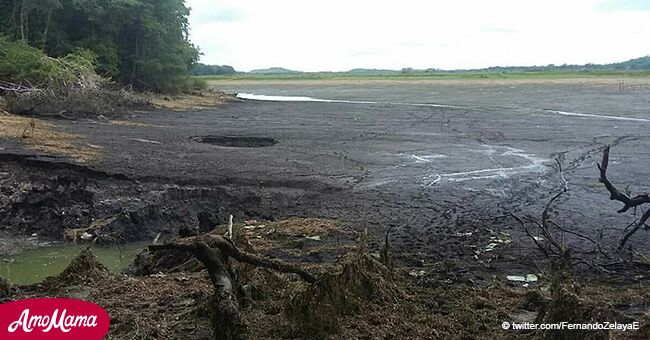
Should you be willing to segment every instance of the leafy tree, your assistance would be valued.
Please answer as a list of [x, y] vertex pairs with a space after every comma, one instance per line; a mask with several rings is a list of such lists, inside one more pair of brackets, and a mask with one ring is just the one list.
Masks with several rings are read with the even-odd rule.
[[232, 66], [224, 65], [223, 66], [217, 65], [208, 65], [200, 63], [196, 63], [191, 70], [191, 74], [196, 75], [231, 75], [237, 73]]
[[191, 68], [197, 62], [199, 54], [198, 48], [190, 43], [188, 37], [188, 22], [189, 10], [185, 5], [184, 0], [0, 0], [0, 22], [2, 33], [12, 40], [21, 41], [54, 57], [64, 56], [82, 47], [95, 53], [95, 67], [97, 72], [120, 82], [131, 85], [138, 89], [169, 92], [186, 90], [193, 84], [188, 76]]

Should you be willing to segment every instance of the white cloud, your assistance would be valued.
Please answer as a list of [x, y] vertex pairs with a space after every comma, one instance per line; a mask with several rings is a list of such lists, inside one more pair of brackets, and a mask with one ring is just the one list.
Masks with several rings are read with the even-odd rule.
[[535, 1], [511, 0], [474, 1], [464, 0], [447, 1], [403, 0], [399, 1], [339, 0], [187, 0], [193, 11], [190, 18], [191, 38], [205, 52], [201, 62], [232, 65], [239, 70], [278, 66], [309, 71], [328, 70], [346, 70], [357, 67], [399, 69], [403, 67], [426, 68], [472, 68], [499, 65], [538, 65], [571, 63], [614, 62], [650, 54], [647, 38], [650, 34], [650, 10], [604, 10], [599, 0], [557, 0]]

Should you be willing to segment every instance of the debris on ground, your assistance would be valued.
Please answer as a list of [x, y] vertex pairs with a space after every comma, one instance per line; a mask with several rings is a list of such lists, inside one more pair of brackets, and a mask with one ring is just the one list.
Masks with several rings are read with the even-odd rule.
[[538, 281], [538, 277], [534, 274], [528, 274], [524, 276], [513, 275], [509, 275], [505, 278], [510, 281], [521, 282], [528, 282], [528, 283], [532, 282], [536, 282]]
[[109, 271], [98, 259], [92, 251], [90, 247], [86, 247], [66, 268], [63, 272], [56, 276], [48, 278], [44, 282], [45, 285], [51, 284], [66, 285], [76, 285], [87, 284], [91, 285], [97, 282], [105, 280], [109, 277]]
[[[439, 282], [434, 286], [427, 280], [430, 276], [449, 277], [458, 269], [450, 265], [438, 268], [422, 267], [396, 267], [392, 271], [357, 245], [358, 235], [335, 221], [293, 218], [288, 220], [259, 222], [286, 231], [309, 230], [329, 230], [328, 226], [340, 225], [342, 230], [332, 236], [323, 235], [321, 243], [296, 245], [294, 237], [274, 235], [269, 241], [264, 229], [244, 229], [244, 225], [234, 224], [234, 242], [239, 247], [248, 247], [249, 251], [268, 258], [278, 258], [301, 265], [317, 275], [319, 279], [311, 285], [296, 276], [242, 263], [232, 263], [241, 287], [238, 296], [242, 318], [247, 321], [247, 336], [251, 339], [277, 339], [318, 338], [341, 339], [378, 338], [443, 339], [454, 338], [489, 339], [516, 336], [558, 338], [558, 333], [546, 334], [541, 331], [528, 331], [517, 334], [502, 328], [502, 322], [550, 322], [571, 320], [577, 322], [613, 321], [624, 322], [640, 321], [643, 328], [636, 332], [612, 331], [610, 335], [617, 339], [640, 339], [650, 334], [650, 314], [642, 307], [650, 305], [650, 292], [643, 285], [619, 287], [602, 283], [578, 284], [574, 282], [558, 285], [559, 289], [536, 285], [530, 288], [514, 287], [505, 280], [495, 279], [484, 286], [460, 281]], [[55, 296], [81, 298], [98, 304], [105, 308], [111, 317], [110, 339], [213, 339], [210, 303], [214, 288], [202, 264], [183, 252], [166, 251], [135, 266], [141, 271], [130, 274], [111, 274], [98, 262], [91, 249], [87, 249], [62, 273], [39, 284], [6, 288], [10, 300], [41, 296]], [[341, 235], [347, 235], [347, 245], [341, 248], [332, 246]], [[594, 339], [603, 334], [591, 332], [582, 337]], [[536, 273], [520, 276], [531, 281]], [[313, 256], [315, 249], [320, 256]], [[441, 271], [451, 272], [442, 276]], [[214, 232], [220, 236], [218, 227]]]
[[13, 293], [13, 289], [10, 283], [5, 279], [1, 277], [0, 278], [0, 303], [5, 302], [4, 300]]
[[388, 308], [398, 303], [404, 294], [396, 283], [394, 276], [386, 267], [365, 253], [356, 253], [343, 260], [341, 272], [335, 274], [325, 273], [316, 283], [297, 295], [288, 302], [286, 313], [290, 321], [308, 338], [324, 338], [333, 333], [338, 333], [340, 329], [340, 319], [346, 315], [362, 313], [362, 309], [373, 308]]
[[220, 105], [237, 100], [237, 99], [234, 95], [214, 90], [208, 90], [189, 94], [182, 94], [171, 96], [170, 95], [154, 94], [149, 95], [150, 101], [156, 108], [165, 110], [178, 111], [204, 110], [213, 108]]

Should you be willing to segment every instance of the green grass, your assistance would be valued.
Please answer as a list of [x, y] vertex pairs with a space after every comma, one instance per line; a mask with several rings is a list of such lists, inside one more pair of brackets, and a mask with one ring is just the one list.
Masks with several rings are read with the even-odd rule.
[[504, 80], [513, 79], [551, 79], [574, 78], [610, 78], [614, 77], [623, 78], [633, 78], [650, 77], [650, 71], [541, 71], [537, 72], [509, 72], [505, 73], [495, 72], [456, 72], [416, 73], [404, 74], [397, 72], [389, 74], [353, 74], [342, 72], [324, 72], [293, 74], [256, 74], [242, 73], [234, 75], [214, 76], [198, 76], [198, 78], [209, 81], [230, 80], [438, 80], [461, 80], [465, 79], [469, 80], [484, 79]]

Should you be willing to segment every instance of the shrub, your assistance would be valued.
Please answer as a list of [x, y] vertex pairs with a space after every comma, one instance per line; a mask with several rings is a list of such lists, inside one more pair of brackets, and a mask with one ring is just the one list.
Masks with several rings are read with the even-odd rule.
[[57, 92], [78, 89], [97, 89], [104, 80], [94, 72], [94, 55], [88, 50], [79, 49], [72, 53], [60, 58], [53, 58], [46, 55], [40, 50], [29, 46], [21, 41], [12, 42], [0, 36], [0, 79], [30, 88], [45, 89]]
[[208, 87], [208, 83], [206, 79], [195, 77], [191, 77], [193, 83], [192, 86], [193, 91], [194, 90], [206, 90]]
[[77, 49], [72, 53], [59, 58], [53, 58], [46, 55], [40, 50], [29, 46], [22, 42], [12, 42], [0, 36], [0, 79], [24, 87], [19, 91], [7, 91], [6, 98], [8, 109], [12, 112], [20, 114], [57, 114], [76, 117], [80, 116], [115, 115], [126, 113], [128, 108], [149, 106], [148, 102], [130, 91], [119, 89], [111, 89], [114, 85], [94, 71], [95, 55], [87, 49]]

